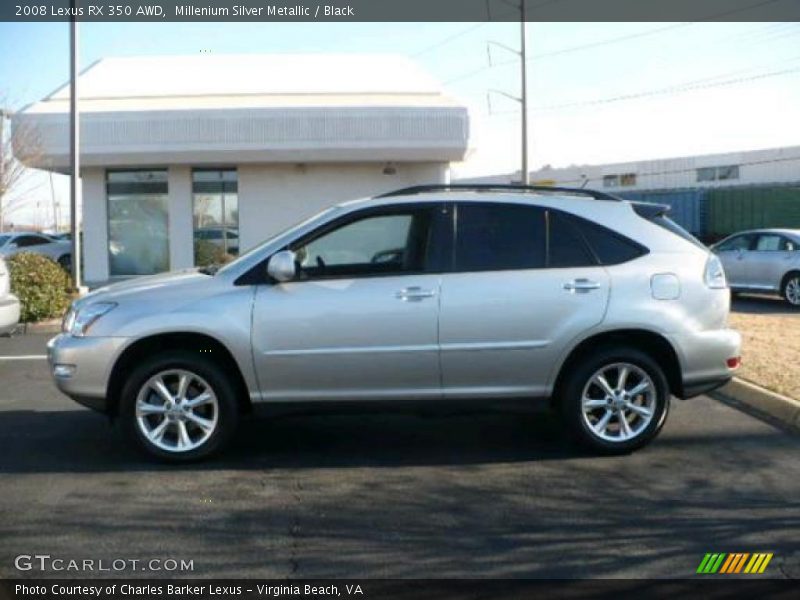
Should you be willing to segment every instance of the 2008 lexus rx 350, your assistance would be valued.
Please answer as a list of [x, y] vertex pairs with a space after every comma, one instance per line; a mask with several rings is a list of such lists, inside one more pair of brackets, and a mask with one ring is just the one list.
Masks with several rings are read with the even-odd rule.
[[137, 444], [152, 455], [178, 461], [209, 456], [232, 438], [238, 419], [257, 403], [354, 400], [358, 401], [476, 399], [490, 403], [506, 398], [550, 398], [571, 432], [585, 445], [604, 453], [630, 452], [653, 440], [666, 419], [671, 394], [686, 399], [726, 383], [739, 363], [740, 335], [727, 327], [730, 295], [719, 259], [665, 216], [665, 206], [632, 203], [587, 190], [460, 186], [424, 186], [336, 206], [269, 240], [219, 270], [194, 270], [139, 279], [99, 289], [75, 302], [64, 320], [63, 333], [49, 342], [49, 359], [57, 387], [79, 402], [116, 417]]

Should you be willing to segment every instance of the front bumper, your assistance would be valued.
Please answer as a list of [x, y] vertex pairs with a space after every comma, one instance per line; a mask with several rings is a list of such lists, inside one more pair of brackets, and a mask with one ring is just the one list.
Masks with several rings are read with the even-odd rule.
[[690, 398], [708, 392], [725, 384], [733, 377], [735, 370], [727, 366], [728, 359], [741, 356], [741, 336], [737, 331], [730, 329], [719, 330], [700, 331], [669, 335], [670, 342], [678, 352], [683, 373], [681, 398]]
[[95, 410], [106, 412], [106, 397], [109, 376], [113, 365], [127, 342], [127, 338], [107, 337], [76, 337], [65, 334], [60, 334], [49, 341], [47, 345], [48, 360], [53, 378], [59, 390], [76, 401]]
[[19, 300], [13, 295], [10, 294], [0, 299], [0, 334], [10, 333], [18, 324], [20, 313], [20, 307]]

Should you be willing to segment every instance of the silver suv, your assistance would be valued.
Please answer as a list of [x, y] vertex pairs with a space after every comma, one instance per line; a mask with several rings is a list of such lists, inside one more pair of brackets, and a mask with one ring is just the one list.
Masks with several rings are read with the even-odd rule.
[[306, 402], [477, 399], [489, 404], [505, 398], [550, 398], [576, 439], [595, 450], [608, 453], [629, 452], [651, 441], [666, 420], [670, 395], [688, 398], [726, 383], [739, 363], [740, 335], [727, 327], [730, 297], [720, 260], [666, 217], [664, 206], [626, 202], [599, 192], [553, 188], [486, 186], [423, 186], [336, 206], [269, 240], [221, 269], [193, 270], [139, 279], [99, 289], [75, 302], [64, 321], [63, 333], [49, 342], [49, 359], [57, 387], [79, 402], [118, 418], [133, 440], [147, 452], [166, 459], [185, 460], [208, 456], [230, 440], [240, 417], [258, 404]]

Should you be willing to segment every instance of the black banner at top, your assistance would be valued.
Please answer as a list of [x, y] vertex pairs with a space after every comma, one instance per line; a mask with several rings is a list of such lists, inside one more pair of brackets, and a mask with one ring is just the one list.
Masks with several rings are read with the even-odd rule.
[[[153, 22], [163, 21], [184, 22], [314, 22], [448, 22], [519, 21], [522, 16], [530, 22], [719, 21], [800, 21], [800, 0], [288, 0], [284, 2], [273, 0], [1, 0], [0, 5], [0, 21], [108, 21]], [[524, 1], [524, 16], [520, 5]]]

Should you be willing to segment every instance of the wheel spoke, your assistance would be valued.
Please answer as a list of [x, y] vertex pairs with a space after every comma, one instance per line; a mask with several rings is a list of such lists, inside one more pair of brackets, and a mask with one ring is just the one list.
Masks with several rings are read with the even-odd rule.
[[161, 442], [168, 427], [170, 423], [169, 419], [165, 417], [158, 426], [157, 426], [149, 432], [148, 437], [153, 441], [157, 443]]
[[627, 392], [631, 397], [635, 397], [647, 391], [650, 387], [650, 382], [647, 380], [643, 380], [633, 388]]
[[160, 377], [152, 383], [152, 389], [154, 389], [165, 402], [173, 402], [173, 397], [166, 385], [161, 377]]
[[191, 380], [189, 375], [185, 373], [180, 374], [178, 390], [176, 396], [179, 399], [185, 399], [188, 387]]
[[607, 426], [611, 418], [613, 413], [609, 410], [607, 410], [604, 415], [592, 428], [599, 434], [603, 434], [606, 432]]
[[152, 404], [145, 402], [141, 402], [137, 404], [136, 413], [137, 411], [137, 416], [143, 416], [155, 414], [163, 414], [167, 411], [164, 405], [158, 405]]
[[193, 398], [187, 399], [184, 403], [184, 405], [192, 409], [202, 405], [213, 401], [213, 398], [209, 392], [205, 392]]
[[625, 386], [628, 376], [629, 372], [629, 368], [626, 366], [622, 366], [619, 371], [619, 375], [616, 390], [619, 392], [625, 391]]
[[640, 416], [647, 419], [652, 416], [651, 410], [643, 406], [641, 406], [628, 402], [630, 403], [626, 403], [626, 409], [630, 410]]
[[587, 399], [585, 398], [583, 402], [584, 407], [590, 409], [597, 408], [601, 408], [607, 406], [607, 399]]
[[593, 381], [601, 388], [606, 395], [610, 396], [614, 396], [614, 390], [612, 389], [604, 375], [601, 373], [596, 375]]
[[626, 439], [632, 436], [632, 431], [626, 417], [624, 410], [620, 410], [617, 416], [619, 421], [620, 427], [620, 438]]
[[192, 422], [202, 429], [206, 433], [213, 431], [214, 427], [214, 423], [212, 420], [201, 417], [192, 413], [189, 413], [185, 416]]
[[180, 450], [186, 448], [191, 445], [191, 440], [189, 437], [185, 422], [180, 420], [176, 421], [178, 430], [178, 437], [177, 446]]

